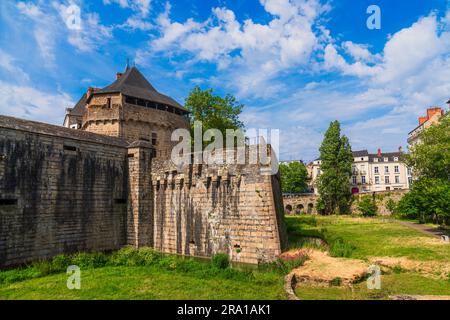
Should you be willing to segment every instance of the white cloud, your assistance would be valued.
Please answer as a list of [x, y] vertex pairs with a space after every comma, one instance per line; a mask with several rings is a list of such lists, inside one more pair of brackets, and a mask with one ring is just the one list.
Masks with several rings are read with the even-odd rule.
[[238, 94], [243, 96], [248, 95], [262, 96], [275, 93], [284, 86], [277, 84], [269, 84], [270, 80], [285, 70], [299, 67], [307, 64], [314, 49], [319, 45], [318, 38], [313, 28], [317, 18], [328, 9], [317, 0], [300, 0], [294, 1], [265, 0], [261, 2], [267, 12], [272, 15], [272, 20], [265, 24], [256, 23], [250, 19], [240, 22], [236, 18], [234, 12], [226, 8], [213, 8], [210, 16], [207, 20], [200, 22], [189, 19], [183, 23], [170, 21], [170, 5], [167, 5], [165, 12], [160, 15], [157, 20], [158, 27], [161, 33], [160, 37], [152, 41], [149, 50], [156, 52], [163, 52], [169, 55], [190, 53], [195, 61], [214, 63], [225, 74], [221, 80], [227, 81], [229, 85], [238, 90]]
[[142, 17], [147, 17], [150, 11], [151, 1], [149, 0], [103, 0], [103, 4], [108, 5], [114, 3], [118, 4], [121, 8], [128, 8], [139, 13]]
[[61, 124], [63, 120], [65, 112], [65, 108], [72, 106], [74, 103], [68, 94], [60, 92], [43, 92], [29, 86], [23, 86], [13, 85], [0, 80], [0, 114], [33, 120], [56, 124]]
[[29, 80], [29, 75], [22, 70], [23, 69], [18, 66], [16, 59], [1, 49], [0, 50], [0, 68], [4, 70], [9, 73], [9, 79], [13, 79], [18, 81], [21, 82], [25, 82]]

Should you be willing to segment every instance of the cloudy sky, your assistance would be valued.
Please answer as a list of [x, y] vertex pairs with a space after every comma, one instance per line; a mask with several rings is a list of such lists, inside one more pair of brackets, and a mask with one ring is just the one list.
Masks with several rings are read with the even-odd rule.
[[[192, 87], [212, 88], [219, 94], [233, 93], [245, 106], [242, 118], [248, 128], [275, 128], [281, 131], [281, 160], [297, 159], [310, 160], [317, 156], [319, 144], [330, 121], [337, 119], [342, 123], [344, 133], [349, 136], [354, 150], [366, 148], [373, 152], [379, 147], [386, 151], [394, 151], [401, 145], [406, 148], [407, 133], [417, 125], [417, 118], [430, 106], [448, 107], [445, 103], [450, 97], [450, 2], [446, 0], [178, 0], [167, 1], [151, 0], [123, 0], [23, 1], [1, 0], [0, 8], [0, 114], [9, 115], [57, 124], [61, 124], [67, 107], [71, 107], [90, 86], [103, 87], [114, 80], [116, 72], [124, 70], [127, 57], [137, 66], [157, 89], [183, 103]], [[366, 24], [368, 18], [367, 7], [377, 4], [381, 10], [381, 29], [369, 30]]]

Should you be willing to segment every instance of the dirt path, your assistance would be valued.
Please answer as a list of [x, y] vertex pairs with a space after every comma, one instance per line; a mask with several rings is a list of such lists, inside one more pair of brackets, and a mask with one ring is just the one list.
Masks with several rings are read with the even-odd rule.
[[428, 235], [435, 236], [433, 237], [441, 238], [441, 236], [447, 234], [442, 231], [441, 230], [424, 225], [416, 223], [406, 221], [394, 220], [398, 223], [416, 230]]

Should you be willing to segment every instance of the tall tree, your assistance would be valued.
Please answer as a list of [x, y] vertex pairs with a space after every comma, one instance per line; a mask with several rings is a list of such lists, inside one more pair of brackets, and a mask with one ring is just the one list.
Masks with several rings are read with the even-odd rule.
[[405, 156], [406, 163], [412, 170], [414, 178], [411, 189], [398, 203], [396, 210], [399, 214], [405, 217], [417, 219], [422, 222], [432, 222], [446, 225], [450, 225], [450, 115], [447, 115], [439, 120], [439, 123], [428, 128], [421, 133], [420, 142], [412, 147], [409, 154]]
[[225, 138], [226, 129], [242, 129], [244, 126], [239, 117], [244, 106], [238, 102], [234, 96], [228, 94], [223, 98], [220, 96], [214, 94], [212, 89], [202, 90], [196, 85], [190, 93], [185, 102], [185, 106], [191, 113], [192, 127], [195, 120], [196, 121], [201, 121], [203, 126], [203, 131], [210, 129], [219, 129]]
[[331, 122], [320, 147], [321, 173], [318, 179], [318, 190], [320, 195], [319, 202], [319, 209], [323, 209], [327, 214], [338, 213], [346, 213], [349, 211], [351, 198], [350, 183], [351, 171], [353, 159], [351, 147], [346, 136], [341, 136], [340, 124], [337, 120]]
[[302, 162], [291, 162], [288, 164], [280, 164], [279, 168], [281, 177], [281, 182], [282, 192], [287, 193], [302, 193], [307, 191], [307, 187], [308, 175], [307, 170], [305, 166]]

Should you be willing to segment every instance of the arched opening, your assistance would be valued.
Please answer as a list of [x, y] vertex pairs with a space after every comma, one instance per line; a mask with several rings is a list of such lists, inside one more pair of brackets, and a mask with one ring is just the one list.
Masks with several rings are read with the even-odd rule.
[[313, 203], [309, 203], [308, 205], [307, 212], [308, 214], [312, 214], [314, 206]]
[[295, 213], [298, 214], [300, 214], [304, 212], [304, 208], [303, 204], [298, 204], [296, 207]]
[[290, 214], [291, 213], [293, 208], [292, 209], [292, 205], [288, 204], [287, 206], [286, 204], [285, 210], [287, 214]]

